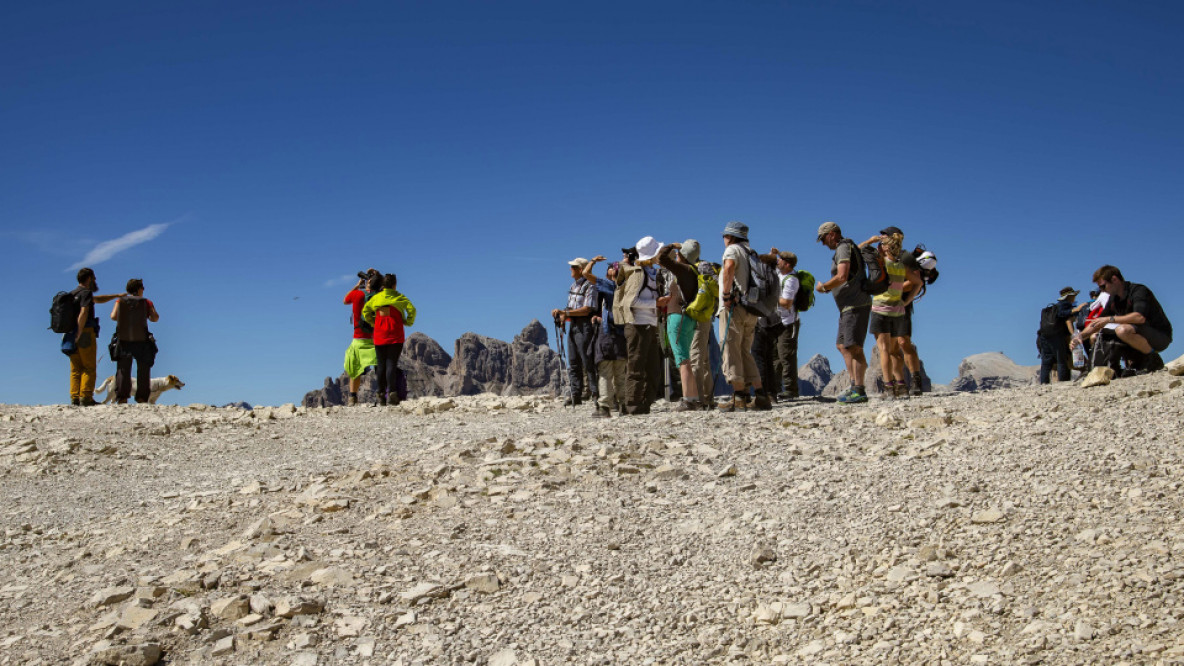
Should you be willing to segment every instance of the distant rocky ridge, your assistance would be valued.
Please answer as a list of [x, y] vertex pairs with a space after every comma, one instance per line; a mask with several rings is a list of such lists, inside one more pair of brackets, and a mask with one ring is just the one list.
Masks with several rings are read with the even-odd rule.
[[1026, 386], [1036, 383], [1038, 374], [1038, 366], [1020, 366], [1001, 352], [989, 352], [973, 355], [961, 361], [957, 377], [949, 384], [951, 389], [957, 391], [979, 391]]
[[[489, 393], [505, 396], [561, 394], [561, 366], [558, 354], [548, 346], [548, 331], [538, 320], [533, 320], [511, 343], [470, 332], [454, 341], [454, 355], [449, 355], [436, 341], [419, 332], [408, 336], [399, 365], [406, 375], [410, 395], [440, 397]], [[922, 382], [924, 390], [979, 391], [1030, 385], [1036, 382], [1036, 367], [1018, 365], [998, 351], [969, 356], [960, 363], [958, 375], [948, 387], [933, 385], [922, 362]], [[851, 384], [846, 369], [834, 374], [827, 357], [816, 353], [799, 370], [799, 393], [803, 396], [836, 396]], [[343, 373], [336, 378], [326, 377], [323, 388], [306, 393], [302, 401], [304, 407], [325, 407], [345, 404], [348, 393], [348, 376]], [[866, 383], [869, 393], [878, 394], [884, 390], [877, 347], [871, 345]], [[363, 377], [358, 399], [365, 404], [376, 401], [376, 378], [371, 371]]]

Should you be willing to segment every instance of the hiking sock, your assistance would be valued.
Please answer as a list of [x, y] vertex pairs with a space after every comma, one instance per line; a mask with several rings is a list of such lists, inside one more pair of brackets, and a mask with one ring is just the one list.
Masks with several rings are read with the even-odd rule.
[[862, 395], [866, 396], [865, 386], [861, 385], [856, 385], [851, 388], [854, 394]]

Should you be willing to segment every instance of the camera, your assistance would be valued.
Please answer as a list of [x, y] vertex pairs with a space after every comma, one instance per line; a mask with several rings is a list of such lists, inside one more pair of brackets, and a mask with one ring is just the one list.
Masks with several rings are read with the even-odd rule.
[[359, 271], [358, 270], [357, 275], [362, 281], [367, 281], [369, 278], [369, 274], [365, 271]]

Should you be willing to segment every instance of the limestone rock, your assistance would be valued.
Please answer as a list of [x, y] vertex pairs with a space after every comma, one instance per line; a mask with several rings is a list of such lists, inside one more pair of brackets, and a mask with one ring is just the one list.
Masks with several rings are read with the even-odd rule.
[[89, 663], [95, 666], [153, 666], [159, 662], [164, 654], [160, 645], [156, 643], [144, 643], [142, 644], [126, 645], [104, 649], [91, 655]]
[[823, 391], [831, 381], [834, 375], [828, 359], [821, 354], [815, 354], [803, 365], [798, 368], [798, 387], [800, 396], [821, 396]]
[[1096, 386], [1102, 386], [1110, 384], [1115, 375], [1113, 368], [1102, 366], [1092, 368], [1080, 385], [1083, 388], [1088, 388]]

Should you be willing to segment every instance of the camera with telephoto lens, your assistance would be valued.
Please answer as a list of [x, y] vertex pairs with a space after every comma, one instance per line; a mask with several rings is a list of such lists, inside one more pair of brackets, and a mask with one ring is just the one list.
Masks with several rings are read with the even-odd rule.
[[369, 279], [369, 275], [367, 271], [360, 271], [356, 273], [358, 274], [357, 275], [361, 280], [365, 282]]

